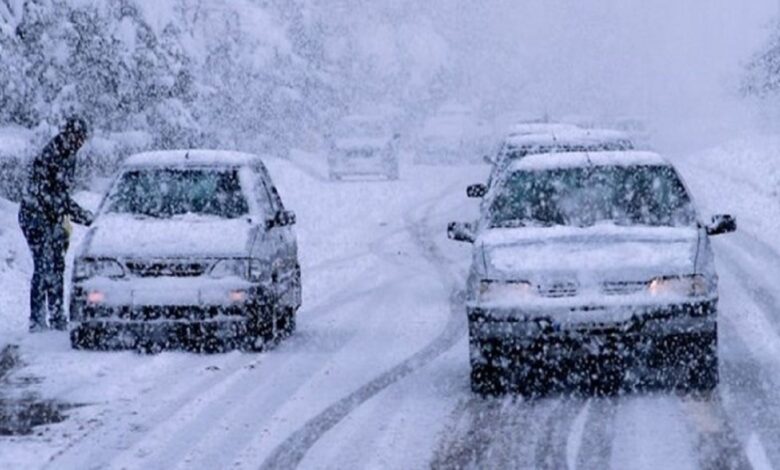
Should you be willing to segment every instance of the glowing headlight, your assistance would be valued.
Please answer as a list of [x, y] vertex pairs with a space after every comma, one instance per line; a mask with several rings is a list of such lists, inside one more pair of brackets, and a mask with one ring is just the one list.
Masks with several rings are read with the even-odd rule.
[[208, 274], [212, 277], [217, 278], [237, 277], [254, 282], [258, 282], [270, 277], [270, 268], [267, 263], [256, 259], [243, 259], [238, 258], [234, 259], [223, 259], [216, 262]]
[[479, 300], [482, 302], [492, 302], [526, 298], [535, 295], [535, 290], [532, 284], [526, 281], [504, 281], [482, 280], [479, 286]]
[[82, 280], [96, 277], [121, 278], [125, 276], [125, 272], [123, 267], [117, 260], [106, 258], [99, 259], [77, 259], [74, 266], [74, 276], [75, 280]]
[[651, 295], [658, 296], [685, 296], [692, 297], [705, 295], [708, 291], [708, 283], [706, 277], [699, 275], [688, 276], [657, 278], [650, 282], [648, 286], [648, 290]]

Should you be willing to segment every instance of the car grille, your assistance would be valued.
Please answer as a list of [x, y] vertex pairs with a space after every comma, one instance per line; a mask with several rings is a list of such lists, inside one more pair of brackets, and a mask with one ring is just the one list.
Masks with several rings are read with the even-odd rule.
[[200, 261], [183, 260], [179, 261], [149, 261], [133, 260], [124, 263], [131, 274], [137, 277], [195, 277], [203, 275], [207, 270], [211, 263]]
[[578, 291], [578, 285], [574, 282], [557, 282], [547, 285], [540, 285], [538, 288], [538, 294], [545, 297], [556, 298], [573, 297], [577, 295]]
[[362, 149], [358, 150], [352, 150], [347, 152], [346, 155], [349, 158], [365, 159], [374, 157], [376, 153], [374, 150], [368, 149]]
[[602, 291], [607, 295], [626, 295], [635, 294], [645, 290], [648, 285], [644, 282], [613, 281], [614, 282], [606, 282], [602, 284]]

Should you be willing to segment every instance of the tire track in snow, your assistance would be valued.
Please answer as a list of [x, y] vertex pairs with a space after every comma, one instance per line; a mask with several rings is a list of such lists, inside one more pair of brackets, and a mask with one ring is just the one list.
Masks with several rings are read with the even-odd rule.
[[587, 404], [587, 400], [570, 397], [555, 397], [554, 401], [555, 405], [552, 412], [546, 421], [541, 438], [537, 443], [534, 450], [535, 468], [539, 470], [545, 469], [554, 470], [564, 469], [568, 467], [567, 456], [567, 444], [572, 424], [579, 414]]
[[703, 470], [717, 470], [721, 469], [738, 470], [750, 470], [751, 466], [744, 451], [743, 447], [730, 423], [726, 412], [720, 397], [716, 392], [701, 397], [687, 396], [681, 398], [681, 405], [686, 415], [692, 423], [696, 433], [696, 454], [699, 461], [699, 467]]
[[449, 424], [441, 434], [441, 439], [432, 459], [431, 468], [441, 470], [496, 468], [510, 468], [561, 469], [567, 466], [567, 441], [572, 423], [587, 401], [560, 397], [535, 399], [510, 396], [499, 399], [484, 399], [476, 396], [469, 399], [464, 399], [451, 415]]
[[[146, 429], [150, 431], [163, 424], [200, 397], [231, 377], [242, 372], [247, 367], [258, 362], [256, 357], [238, 355], [222, 365], [218, 374], [209, 374], [193, 382], [182, 383], [171, 387], [169, 382], [162, 380], [155, 381], [161, 390], [151, 390], [138, 397], [136, 406], [127, 412], [112, 416], [110, 411], [103, 413], [104, 419], [90, 427], [51, 456], [48, 463], [43, 467], [64, 468], [78, 468], [84, 465], [83, 459], [85, 454], [89, 457], [89, 468], [100, 468], [104, 466], [125, 449], [136, 444], [146, 437], [146, 433], [138, 432]], [[174, 398], [159, 403], [150, 409], [143, 399], [157, 394]], [[105, 432], [100, 433], [106, 423], [113, 426]], [[86, 451], [82, 453], [82, 446], [88, 447]], [[117, 421], [121, 423], [121, 427], [116, 427]]]
[[443, 433], [447, 438], [435, 453], [430, 467], [435, 470], [452, 470], [475, 467], [481, 462], [485, 461], [485, 455], [489, 449], [497, 426], [502, 416], [503, 403], [499, 400], [483, 399], [476, 397], [461, 401], [452, 414], [451, 424]]
[[452, 292], [449, 301], [451, 314], [442, 332], [425, 347], [401, 363], [380, 375], [344, 398], [334, 403], [312, 418], [280, 444], [262, 464], [260, 469], [288, 469], [297, 467], [307, 453], [321, 437], [361, 405], [395, 383], [426, 365], [454, 346], [458, 339], [464, 335], [466, 330], [465, 316], [463, 314], [463, 295], [455, 290], [456, 277], [448, 268], [446, 259], [430, 236], [426, 223], [430, 218], [436, 205], [453, 190], [451, 185], [428, 205], [422, 219], [417, 221], [407, 221], [407, 227], [414, 240], [421, 249], [422, 256], [432, 264], [438, 272], [442, 282]]
[[576, 460], [576, 469], [606, 469], [610, 467], [612, 454], [612, 448], [615, 436], [615, 420], [622, 403], [621, 398], [605, 398], [595, 397], [589, 400], [589, 407], [587, 419], [582, 435], [582, 440]]
[[749, 269], [744, 267], [741, 263], [737, 261], [738, 257], [734, 255], [734, 249], [729, 247], [724, 252], [723, 250], [718, 253], [719, 259], [723, 261], [729, 271], [733, 273], [739, 284], [742, 289], [747, 292], [752, 300], [765, 314], [766, 319], [771, 323], [775, 331], [780, 334], [780, 304], [776, 296], [765, 285], [766, 280], [756, 278], [751, 274]]
[[[780, 447], [777, 443], [776, 432], [780, 427], [779, 395], [771, 377], [752, 354], [733, 323], [740, 320], [733, 314], [726, 318], [721, 317], [721, 323], [732, 324], [728, 329], [721, 329], [722, 343], [737, 347], [739, 354], [733, 354], [741, 360], [735, 361], [721, 356], [721, 394], [713, 397], [707, 405], [711, 409], [697, 412], [710, 427], [717, 426], [714, 431], [704, 427], [699, 436], [700, 458], [702, 468], [750, 468], [751, 463], [744, 447], [748, 443], [740, 443], [731, 423], [742, 424], [743, 431], [752, 439], [759, 435], [765, 437], [761, 441], [775, 462], [780, 461]], [[752, 304], [760, 310], [776, 334], [780, 334], [780, 324], [777, 317], [779, 302], [767, 284], [767, 280], [752, 274], [753, 270], [744, 265], [745, 261], [738, 251], [743, 250], [756, 258], [780, 265], [780, 255], [775, 249], [748, 232], [742, 232], [741, 241], [733, 246], [723, 246], [718, 252], [718, 257], [737, 285], [747, 296]], [[729, 466], [723, 467], [721, 462], [727, 462]]]

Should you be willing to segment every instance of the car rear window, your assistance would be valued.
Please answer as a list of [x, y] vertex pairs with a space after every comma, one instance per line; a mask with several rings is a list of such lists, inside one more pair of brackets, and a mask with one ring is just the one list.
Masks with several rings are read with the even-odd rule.
[[176, 216], [190, 214], [212, 216], [229, 219], [241, 217], [249, 213], [249, 208], [241, 186], [237, 169], [192, 169], [135, 169], [124, 172], [108, 198], [107, 212], [123, 213], [156, 218], [170, 218]]

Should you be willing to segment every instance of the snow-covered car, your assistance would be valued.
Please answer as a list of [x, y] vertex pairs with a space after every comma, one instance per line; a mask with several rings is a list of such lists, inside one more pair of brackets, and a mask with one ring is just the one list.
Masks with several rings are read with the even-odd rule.
[[655, 153], [635, 152], [569, 153], [530, 156], [512, 163], [485, 200], [486, 208], [476, 223], [450, 223], [447, 235], [454, 240], [473, 242], [473, 259], [468, 280], [466, 306], [469, 324], [472, 389], [480, 394], [499, 393], [514, 384], [523, 392], [537, 393], [552, 381], [587, 383], [590, 377], [614, 378], [605, 382], [615, 387], [633, 376], [641, 379], [640, 384], [676, 385], [697, 390], [710, 390], [718, 384], [717, 327], [718, 282], [709, 236], [736, 231], [736, 220], [728, 215], [715, 216], [709, 225], [701, 222], [687, 188], [673, 166]]
[[225, 346], [259, 348], [291, 333], [294, 329], [296, 312], [301, 303], [300, 271], [294, 230], [295, 214], [286, 209], [260, 157], [244, 153], [204, 150], [180, 150], [137, 154], [127, 159], [101, 205], [96, 219], [78, 250], [73, 268], [70, 310], [72, 324], [71, 339], [73, 347], [87, 349], [193, 347], [202, 350], [216, 350]]
[[490, 148], [493, 132], [489, 123], [479, 117], [471, 107], [452, 103], [441, 107], [437, 113], [427, 118], [417, 133], [414, 162], [418, 164], [447, 164], [469, 162], [478, 162], [481, 156]]
[[380, 116], [354, 115], [341, 120], [334, 134], [327, 136], [329, 143], [328, 162], [329, 176], [331, 180], [339, 180], [346, 176], [372, 175], [383, 176], [391, 180], [399, 179], [399, 146], [400, 134], [393, 131], [387, 121]]
[[580, 130], [580, 128], [573, 124], [553, 122], [521, 122], [510, 125], [506, 135], [509, 137], [526, 136], [530, 135], [547, 134], [560, 134]]
[[550, 130], [537, 134], [513, 134], [504, 139], [496, 156], [491, 158], [485, 157], [486, 162], [492, 165], [491, 171], [487, 184], [472, 184], [467, 189], [467, 195], [471, 197], [480, 198], [485, 196], [494, 181], [512, 162], [530, 155], [571, 152], [594, 152], [632, 150], [634, 146], [628, 135], [619, 131], [604, 129], [584, 129], [569, 125], [559, 125], [555, 131]]

